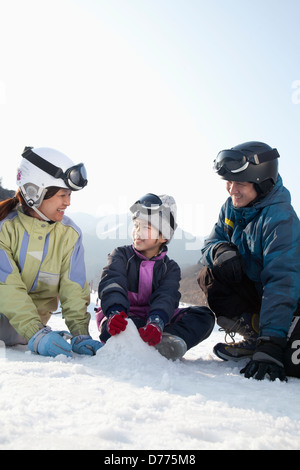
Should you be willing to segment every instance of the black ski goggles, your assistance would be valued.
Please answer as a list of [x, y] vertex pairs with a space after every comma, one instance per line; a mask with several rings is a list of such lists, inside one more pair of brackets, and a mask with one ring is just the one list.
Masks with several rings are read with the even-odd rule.
[[57, 179], [62, 179], [68, 188], [75, 191], [83, 189], [87, 184], [87, 173], [85, 167], [83, 163], [78, 164], [71, 167], [64, 172], [62, 169], [54, 165], [38, 155], [32, 151], [32, 147], [25, 147], [22, 157], [26, 159], [39, 168], [49, 174], [53, 177]]
[[[161, 199], [156, 195], [152, 193], [148, 193], [136, 201], [130, 209], [131, 212], [134, 213], [138, 211], [145, 212], [150, 216], [152, 212], [158, 212], [162, 213], [162, 209], [163, 203]], [[175, 222], [174, 217], [170, 210], [164, 207], [164, 211], [168, 210], [169, 214], [170, 225], [173, 230], [175, 230]]]
[[139, 199], [135, 204], [138, 204], [146, 209], [150, 209], [148, 208], [155, 210], [157, 209], [163, 204], [160, 198], [156, 195], [151, 193], [147, 193], [147, 194]]
[[227, 172], [234, 173], [238, 173], [246, 170], [250, 163], [257, 165], [261, 163], [268, 162], [280, 157], [277, 148], [269, 151], [262, 153], [258, 155], [256, 154], [248, 156], [238, 150], [224, 150], [219, 153], [214, 161], [214, 165], [213, 167], [214, 171], [221, 175], [225, 174]]

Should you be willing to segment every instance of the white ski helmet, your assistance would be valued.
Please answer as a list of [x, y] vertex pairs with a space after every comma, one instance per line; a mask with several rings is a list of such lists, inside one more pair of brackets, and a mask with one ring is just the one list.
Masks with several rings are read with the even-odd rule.
[[36, 148], [30, 147], [25, 147], [22, 155], [22, 159], [17, 172], [17, 184], [26, 203], [30, 207], [34, 209], [40, 206], [47, 192], [47, 188], [53, 186], [65, 189], [78, 190], [82, 189], [87, 183], [87, 177], [85, 168], [83, 164], [74, 165], [74, 163], [69, 157], [57, 150], [45, 147]]

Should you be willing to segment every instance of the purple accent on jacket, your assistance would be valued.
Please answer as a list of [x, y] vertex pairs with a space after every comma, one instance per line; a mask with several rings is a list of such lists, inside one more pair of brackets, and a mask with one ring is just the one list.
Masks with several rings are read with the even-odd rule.
[[166, 252], [162, 252], [161, 254], [154, 258], [150, 260], [133, 248], [135, 254], [142, 260], [140, 265], [139, 274], [139, 280], [138, 293], [128, 291], [128, 296], [130, 303], [130, 310], [129, 314], [136, 317], [145, 318], [148, 316], [150, 305], [150, 297], [152, 293], [153, 275], [153, 269], [156, 261], [162, 259], [166, 254]]
[[142, 261], [140, 266], [139, 277], [139, 282], [138, 293], [128, 292], [128, 296], [130, 303], [130, 314], [134, 316], [141, 317], [147, 317], [149, 312], [150, 304], [149, 300], [152, 292], [153, 272], [155, 261]]
[[100, 326], [103, 319], [106, 318], [100, 306], [95, 312], [95, 318], [98, 330], [100, 330]]
[[[128, 313], [128, 316], [137, 317], [146, 320], [149, 315], [150, 305], [150, 299], [153, 292], [153, 281], [154, 267], [156, 262], [162, 260], [168, 252], [164, 251], [154, 258], [150, 260], [139, 252], [132, 246], [134, 253], [141, 261], [139, 267], [139, 273], [138, 292], [127, 291], [128, 298], [130, 305]], [[99, 330], [102, 321], [105, 316], [100, 307], [95, 314], [96, 322]], [[178, 314], [182, 309], [177, 308], [174, 312], [174, 316]], [[178, 321], [181, 317], [181, 314], [178, 318]]]

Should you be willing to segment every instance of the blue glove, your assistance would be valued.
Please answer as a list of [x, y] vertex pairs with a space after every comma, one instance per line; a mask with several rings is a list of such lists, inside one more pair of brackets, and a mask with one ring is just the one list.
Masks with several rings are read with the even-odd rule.
[[62, 354], [68, 357], [72, 357], [71, 346], [62, 336], [67, 335], [70, 339], [71, 337], [70, 333], [66, 331], [52, 331], [50, 327], [45, 327], [37, 332], [28, 342], [28, 347], [31, 351], [44, 356], [56, 357], [58, 355]]
[[82, 354], [90, 355], [91, 356], [96, 355], [97, 350], [98, 350], [105, 345], [99, 342], [100, 341], [93, 340], [91, 336], [89, 335], [81, 335], [73, 337], [71, 341], [72, 349], [75, 353]]

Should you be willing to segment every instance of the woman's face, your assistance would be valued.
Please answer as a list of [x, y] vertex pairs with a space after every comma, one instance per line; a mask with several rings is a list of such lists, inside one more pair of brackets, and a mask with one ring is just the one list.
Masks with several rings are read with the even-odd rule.
[[[60, 189], [55, 195], [48, 199], [44, 199], [42, 203], [39, 208], [39, 211], [43, 213], [48, 219], [55, 222], [63, 220], [64, 213], [67, 208], [71, 203], [71, 195], [72, 191], [68, 189]], [[39, 218], [38, 214], [33, 211], [33, 217]]]

